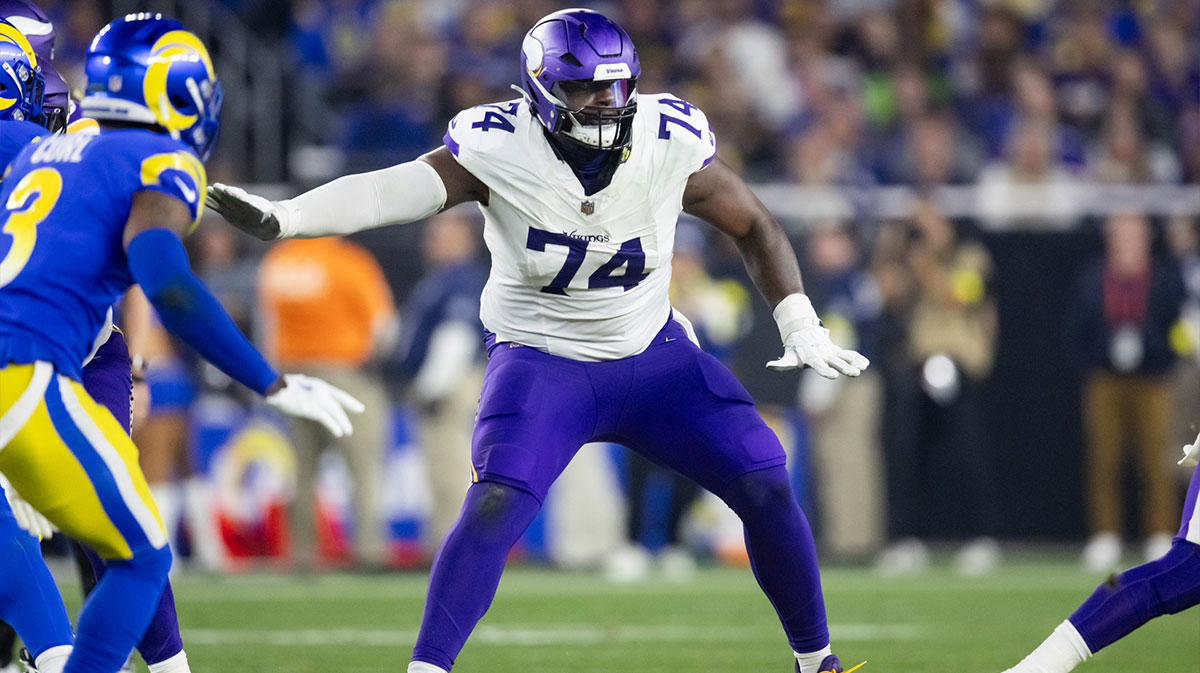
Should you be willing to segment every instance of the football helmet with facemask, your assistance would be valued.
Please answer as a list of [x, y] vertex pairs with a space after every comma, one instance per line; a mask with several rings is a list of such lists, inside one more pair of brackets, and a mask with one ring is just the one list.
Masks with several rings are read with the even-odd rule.
[[524, 38], [521, 52], [522, 90], [540, 124], [551, 134], [593, 149], [618, 149], [629, 146], [636, 107], [636, 85], [641, 72], [639, 59], [630, 37], [622, 28], [602, 14], [587, 9], [566, 9], [548, 15], [539, 20]]
[[181, 23], [158, 14], [141, 13], [128, 15], [110, 23], [98, 33], [89, 46], [86, 56], [87, 91], [81, 105], [84, 116], [96, 119], [158, 126], [193, 149], [205, 161], [216, 143], [222, 94], [208, 50], [197, 36], [186, 30]]
[[26, 37], [9, 22], [0, 19], [0, 119], [42, 123], [42, 110], [45, 82], [37, 56]]
[[28, 0], [0, 0], [0, 19], [7, 21], [25, 35], [38, 58], [44, 79], [45, 94], [43, 104], [43, 119], [40, 123], [53, 133], [65, 128], [75, 107], [70, 98], [68, 85], [56, 69], [52, 61], [56, 36], [54, 25], [46, 13]]

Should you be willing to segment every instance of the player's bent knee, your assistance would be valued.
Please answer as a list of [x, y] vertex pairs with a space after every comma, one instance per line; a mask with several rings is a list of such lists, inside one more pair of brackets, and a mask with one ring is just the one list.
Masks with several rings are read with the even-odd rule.
[[795, 506], [794, 496], [787, 478], [786, 468], [780, 466], [747, 473], [731, 482], [720, 496], [736, 513], [741, 514], [746, 511], [751, 511]]
[[1177, 540], [1169, 551], [1159, 562], [1164, 563], [1166, 569], [1155, 589], [1161, 600], [1163, 612], [1167, 614], [1175, 614], [1200, 604], [1200, 545], [1185, 541]]
[[463, 520], [486, 525], [494, 524], [504, 519], [517, 509], [521, 500], [528, 498], [532, 500], [532, 496], [513, 487], [495, 482], [481, 482], [472, 486], [468, 496], [466, 508], [463, 513]]
[[148, 547], [135, 550], [134, 554], [131, 559], [107, 563], [118, 563], [135, 571], [142, 575], [150, 577], [160, 577], [165, 580], [170, 570], [173, 560], [173, 556], [169, 547], [164, 546], [160, 548], [152, 548]]

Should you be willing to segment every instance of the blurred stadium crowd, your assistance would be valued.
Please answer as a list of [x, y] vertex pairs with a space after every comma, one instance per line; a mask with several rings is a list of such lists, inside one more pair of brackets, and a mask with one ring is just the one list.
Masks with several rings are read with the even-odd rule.
[[[878, 558], [891, 571], [917, 570], [929, 560], [923, 538], [969, 539], [956, 558], [963, 572], [986, 572], [999, 560], [996, 537], [1090, 538], [1083, 560], [1095, 569], [1116, 564], [1128, 523], [1155, 557], [1175, 520], [1181, 476], [1171, 472], [1172, 457], [1200, 423], [1200, 198], [1200, 4], [1193, 0], [581, 0], [578, 4], [607, 11], [632, 34], [642, 61], [641, 92], [672, 91], [705, 110], [717, 134], [719, 156], [754, 183], [829, 188], [848, 205], [837, 217], [787, 218], [812, 295], [837, 340], [874, 360], [874, 374], [840, 387], [770, 376], [760, 366], [779, 349], [766, 309], [746, 283], [736, 252], [691, 221], [680, 224], [673, 302], [696, 322], [708, 347], [731, 362], [796, 453], [797, 485], [828, 553], [848, 559]], [[566, 5], [545, 0], [213, 0], [213, 16], [243, 22], [257, 41], [283, 57], [286, 98], [279, 109], [256, 110], [284, 127], [287, 184], [266, 186], [264, 193], [279, 197], [339, 174], [397, 164], [439, 145], [450, 116], [471, 105], [513, 98], [521, 37], [538, 17]], [[468, 299], [487, 261], [452, 229], [478, 226], [474, 213], [454, 212], [436, 226], [400, 228], [353, 237], [382, 262], [380, 272], [398, 306], [398, 339], [370, 324], [348, 365], [382, 377], [401, 411], [395, 443], [421, 444], [426, 425], [472, 422], [460, 387], [478, 387], [478, 346], [435, 346], [445, 324], [472, 322]], [[622, 476], [633, 519], [658, 516], [656, 535], [607, 513], [598, 471], [612, 471], [610, 461], [590, 462], [567, 490], [589, 494], [592, 509], [558, 518], [614, 529], [607, 549], [561, 552], [581, 563], [618, 548], [614, 577], [638, 576], [646, 560], [617, 541], [630, 536], [653, 548], [689, 543], [675, 528], [694, 495], [612, 450]], [[302, 273], [259, 263], [267, 249], [209, 219], [193, 242], [194, 261], [246, 329], [264, 342], [279, 338], [279, 290], [302, 286]], [[44, 0], [59, 29], [58, 63], [78, 63], [88, 39], [123, 4], [86, 0]], [[1084, 217], [1078, 187], [1172, 185], [1182, 200], [1147, 213], [1113, 202]], [[426, 520], [431, 506], [411, 504], [424, 481], [402, 457], [380, 499]], [[210, 396], [189, 410], [193, 444], [222, 446], [223, 405]], [[223, 162], [220, 149], [209, 164], [212, 181], [261, 182], [261, 167]], [[898, 218], [879, 207], [877, 186], [910, 188]], [[325, 477], [324, 502], [335, 509], [349, 482], [368, 476]], [[973, 187], [965, 206], [948, 213], [938, 190], [945, 186]], [[191, 373], [202, 389], [226, 389], [210, 369]], [[1123, 475], [1126, 448], [1137, 456], [1136, 488]], [[710, 535], [712, 551], [740, 543], [736, 533]], [[391, 522], [393, 537], [418, 537], [403, 516]], [[222, 148], [246, 141], [235, 131], [222, 137]], [[711, 514], [702, 524], [721, 530], [720, 514]], [[59, 68], [78, 83], [78, 66]]]

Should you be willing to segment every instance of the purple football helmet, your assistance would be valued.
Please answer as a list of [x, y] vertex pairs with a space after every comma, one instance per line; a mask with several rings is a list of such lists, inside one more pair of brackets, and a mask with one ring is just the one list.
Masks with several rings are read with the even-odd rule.
[[[600, 13], [584, 9], [567, 9], [550, 14], [540, 19], [524, 38], [521, 57], [523, 92], [527, 97], [533, 113], [549, 133], [595, 149], [616, 149], [629, 146], [636, 107], [636, 84], [641, 71], [638, 56], [629, 36], [621, 27]], [[601, 103], [572, 107], [568, 102], [582, 98]]]
[[0, 0], [0, 19], [6, 20], [24, 34], [40, 59], [44, 61], [52, 60], [55, 35], [53, 23], [45, 12], [28, 0]]

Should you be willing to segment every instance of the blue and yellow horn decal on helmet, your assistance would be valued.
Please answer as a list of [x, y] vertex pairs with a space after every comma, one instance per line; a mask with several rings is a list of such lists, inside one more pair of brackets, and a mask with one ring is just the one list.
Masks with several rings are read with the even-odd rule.
[[[204, 67], [201, 83], [217, 81], [212, 63], [206, 48], [194, 34], [183, 30], [173, 30], [160, 37], [152, 47], [143, 83], [145, 103], [155, 116], [159, 124], [175, 135], [192, 127], [197, 122], [197, 114], [189, 114], [176, 107], [168, 94], [168, 87], [172, 69], [194, 69], [198, 63]], [[194, 77], [190, 79], [192, 86], [187, 85], [188, 79], [184, 80], [195, 111], [203, 108], [202, 94]]]
[[132, 122], [154, 125], [190, 146], [202, 160], [207, 158], [217, 138], [222, 93], [208, 50], [197, 36], [185, 29], [180, 22], [156, 14], [133, 14], [112, 22], [98, 33], [88, 49], [86, 64], [88, 87], [82, 106], [85, 115], [96, 119]]
[[35, 53], [27, 38], [11, 24], [0, 18], [0, 120], [26, 120], [40, 123], [44, 96], [44, 79]]

